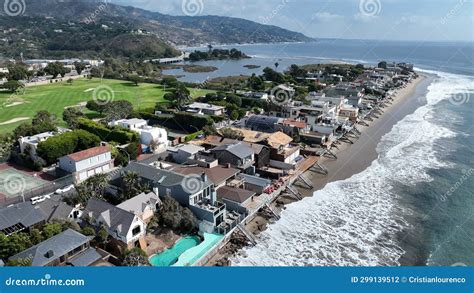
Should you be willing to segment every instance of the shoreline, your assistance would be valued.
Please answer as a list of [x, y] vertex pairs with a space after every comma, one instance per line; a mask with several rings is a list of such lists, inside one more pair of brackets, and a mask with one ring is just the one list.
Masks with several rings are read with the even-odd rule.
[[[364, 126], [359, 124], [357, 128], [361, 133], [358, 139], [353, 138], [353, 144], [345, 143], [338, 144], [336, 149], [331, 150], [338, 156], [337, 160], [324, 158], [320, 161], [329, 171], [329, 175], [324, 175], [310, 171], [305, 171], [304, 176], [315, 186], [311, 190], [297, 183], [293, 186], [299, 191], [303, 198], [310, 197], [330, 183], [345, 180], [365, 170], [378, 158], [377, 147], [383, 136], [390, 132], [394, 125], [424, 104], [419, 97], [424, 96], [428, 85], [433, 81], [434, 77], [430, 75], [417, 72], [420, 76], [408, 84], [403, 88], [396, 90], [392, 101], [386, 103], [386, 107], [380, 109], [381, 113], [369, 121], [364, 121], [368, 124]], [[223, 266], [232, 265], [229, 259], [237, 254], [249, 244], [241, 235], [236, 235], [234, 243], [231, 241], [225, 245], [207, 262], [206, 266]], [[256, 236], [266, 230], [268, 226], [276, 221], [275, 217], [268, 211], [262, 210], [254, 218], [245, 225], [246, 230]], [[299, 201], [293, 196], [284, 192], [271, 203], [270, 207], [279, 215], [285, 210], [287, 205]]]

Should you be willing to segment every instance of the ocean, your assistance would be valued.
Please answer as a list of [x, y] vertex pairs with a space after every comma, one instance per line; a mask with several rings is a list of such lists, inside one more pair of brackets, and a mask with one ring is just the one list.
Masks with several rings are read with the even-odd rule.
[[[461, 265], [474, 266], [474, 124], [474, 45], [470, 43], [428, 43], [373, 41], [323, 40], [315, 43], [256, 45], [236, 46], [254, 58], [249, 60], [200, 62], [207, 65], [214, 64], [221, 69], [210, 75], [219, 76], [247, 74], [252, 71], [242, 67], [248, 63], [271, 67], [277, 61], [279, 70], [283, 70], [290, 64], [326, 63], [336, 61], [370, 64], [374, 64], [381, 60], [415, 63], [417, 70], [434, 76], [433, 82], [423, 91], [422, 102], [416, 110], [398, 122], [388, 134], [384, 135], [377, 147], [378, 158], [365, 170], [346, 180], [333, 182], [315, 193], [313, 197], [288, 205], [281, 218], [262, 233], [256, 246], [245, 248], [231, 260], [236, 266], [382, 266], [415, 265], [444, 266]], [[198, 81], [208, 74], [197, 74], [184, 77], [189, 81]]]

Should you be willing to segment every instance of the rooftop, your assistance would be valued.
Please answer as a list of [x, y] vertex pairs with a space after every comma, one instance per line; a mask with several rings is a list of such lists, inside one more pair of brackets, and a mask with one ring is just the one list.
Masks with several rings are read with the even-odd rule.
[[227, 151], [239, 158], [244, 159], [248, 157], [253, 155], [254, 153], [253, 149], [243, 143], [236, 143], [238, 144], [223, 145], [215, 148], [210, 151], [213, 152]]
[[226, 199], [234, 202], [241, 203], [245, 202], [247, 200], [256, 194], [255, 192], [237, 188], [229, 187], [230, 186], [226, 186], [219, 188], [217, 191], [217, 196], [220, 198]]
[[139, 215], [143, 213], [148, 205], [151, 205], [156, 206], [157, 204], [161, 204], [161, 201], [158, 195], [157, 195], [153, 192], [149, 192], [151, 193], [142, 193], [116, 206], [119, 208], [133, 213], [136, 215]]
[[30, 248], [11, 257], [12, 260], [30, 258], [32, 259], [32, 266], [44, 266], [54, 261], [62, 256], [87, 243], [90, 241], [89, 237], [81, 234], [71, 229], [69, 229], [57, 235]]
[[73, 161], [78, 162], [97, 156], [106, 153], [110, 152], [111, 150], [109, 146], [99, 146], [75, 153], [66, 156], [73, 160]]
[[182, 166], [180, 165], [173, 168], [172, 171], [185, 175], [197, 174], [198, 175], [205, 173], [208, 177], [215, 185], [219, 185], [234, 176], [241, 172], [237, 169], [231, 168], [227, 168], [220, 166], [212, 168], [206, 168], [195, 166]]

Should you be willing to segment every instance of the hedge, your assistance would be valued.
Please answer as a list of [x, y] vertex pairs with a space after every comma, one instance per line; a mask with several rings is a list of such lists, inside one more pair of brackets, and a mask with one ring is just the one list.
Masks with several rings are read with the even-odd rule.
[[75, 131], [65, 133], [52, 137], [45, 141], [38, 143], [37, 154], [50, 164], [56, 163], [59, 158], [69, 154], [84, 150], [99, 145], [100, 141], [99, 137], [86, 131], [82, 130], [73, 130]]
[[87, 119], [82, 118], [78, 120], [78, 128], [85, 130], [98, 136], [101, 140], [109, 142], [113, 141], [122, 144], [127, 144], [133, 142], [139, 141], [138, 133], [137, 133], [120, 128], [111, 128]]

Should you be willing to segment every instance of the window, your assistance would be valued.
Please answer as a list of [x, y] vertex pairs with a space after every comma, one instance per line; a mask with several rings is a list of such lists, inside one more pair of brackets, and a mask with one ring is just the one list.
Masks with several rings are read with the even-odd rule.
[[139, 226], [135, 227], [132, 231], [132, 235], [135, 236], [139, 234], [140, 234], [141, 230], [141, 228], [142, 227]]

